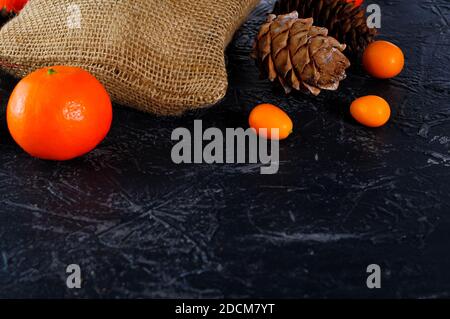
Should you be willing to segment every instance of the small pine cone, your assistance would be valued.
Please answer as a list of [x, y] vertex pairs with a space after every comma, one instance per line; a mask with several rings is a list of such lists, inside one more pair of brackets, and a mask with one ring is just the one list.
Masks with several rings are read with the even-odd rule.
[[313, 26], [313, 19], [299, 19], [296, 11], [289, 14], [280, 16], [269, 15], [267, 22], [261, 26], [252, 55], [258, 62], [262, 74], [266, 74], [271, 81], [279, 80], [288, 95], [292, 89], [309, 91], [315, 95], [320, 94], [321, 90], [338, 90], [340, 81], [346, 78], [345, 70], [350, 66], [350, 62], [342, 52], [347, 47], [328, 35], [327, 29]]
[[313, 18], [316, 26], [327, 28], [330, 36], [335, 37], [338, 41], [347, 45], [346, 55], [354, 60], [359, 57], [373, 40], [377, 33], [376, 29], [367, 27], [365, 10], [360, 6], [356, 6], [352, 3], [349, 3], [345, 0], [277, 0], [273, 13], [278, 15], [290, 13], [295, 10], [299, 13], [299, 18]]

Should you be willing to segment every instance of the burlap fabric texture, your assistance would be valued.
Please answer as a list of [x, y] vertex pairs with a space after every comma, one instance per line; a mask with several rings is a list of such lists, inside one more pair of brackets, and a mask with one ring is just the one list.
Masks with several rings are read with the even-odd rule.
[[89, 71], [103, 83], [115, 102], [160, 115], [179, 115], [186, 111], [215, 104], [224, 97], [228, 86], [224, 51], [236, 31], [260, 0], [74, 0], [31, 0], [20, 14], [0, 30], [0, 63], [2, 68], [15, 76], [22, 77], [38, 68], [55, 65], [71, 65], [81, 67]]

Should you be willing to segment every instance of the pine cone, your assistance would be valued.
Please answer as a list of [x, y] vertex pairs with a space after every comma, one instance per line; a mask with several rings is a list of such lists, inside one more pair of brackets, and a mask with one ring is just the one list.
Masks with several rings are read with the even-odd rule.
[[267, 75], [272, 82], [277, 78], [288, 94], [292, 89], [299, 90], [305, 89], [317, 96], [322, 90], [336, 90], [339, 86], [339, 82], [346, 78], [345, 70], [350, 66], [350, 62], [342, 52], [347, 47], [331, 37], [327, 37], [327, 29], [313, 26], [313, 19], [299, 19], [296, 11], [289, 14], [279, 16], [269, 15], [267, 22], [262, 25], [257, 38], [252, 56], [258, 61], [262, 73]]
[[346, 0], [277, 0], [273, 14], [286, 14], [296, 10], [301, 18], [308, 18], [313, 17], [315, 25], [327, 28], [330, 36], [335, 37], [338, 41], [347, 45], [346, 55], [354, 59], [361, 55], [366, 48], [374, 39], [377, 32], [375, 28], [369, 28], [367, 25], [365, 11], [361, 6], [355, 7], [353, 3], [347, 3]]

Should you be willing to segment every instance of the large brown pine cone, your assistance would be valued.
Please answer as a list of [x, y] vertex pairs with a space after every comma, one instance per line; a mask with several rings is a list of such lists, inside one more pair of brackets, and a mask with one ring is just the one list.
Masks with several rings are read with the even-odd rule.
[[340, 81], [346, 78], [345, 70], [350, 66], [350, 62], [342, 52], [346, 46], [340, 43], [334, 38], [327, 36], [327, 29], [313, 26], [313, 19], [299, 19], [297, 12], [279, 16], [270, 15], [266, 23], [262, 25], [257, 38], [252, 56], [258, 61], [262, 74], [266, 74], [271, 81], [278, 80], [288, 94], [292, 89], [299, 90], [305, 89], [317, 96], [322, 90], [336, 90], [339, 86]]

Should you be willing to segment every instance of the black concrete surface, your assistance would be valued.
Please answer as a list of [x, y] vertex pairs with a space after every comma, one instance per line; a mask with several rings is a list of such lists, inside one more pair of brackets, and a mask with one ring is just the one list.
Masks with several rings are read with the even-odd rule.
[[[257, 69], [249, 56], [253, 38], [270, 5], [263, 2], [239, 32], [227, 52], [230, 77], [229, 95], [220, 105], [177, 118], [159, 118], [119, 106], [114, 107], [114, 124], [108, 137], [95, 151], [80, 159], [63, 163], [47, 162], [31, 158], [14, 143], [8, 132], [5, 119], [5, 107], [15, 80], [3, 74], [0, 81], [0, 298], [91, 297], [95, 298], [236, 297], [276, 297], [281, 298], [322, 297], [418, 297], [425, 298], [450, 297], [450, 54], [450, 2], [446, 0], [377, 0], [382, 9], [382, 27], [379, 38], [396, 42], [406, 54], [406, 68], [398, 78], [384, 81], [371, 78], [355, 64], [338, 92], [324, 92], [318, 98], [299, 93], [286, 97], [283, 92], [258, 76]], [[295, 133], [280, 145], [280, 173], [271, 176], [259, 174], [259, 165], [174, 165], [171, 160], [171, 132], [178, 127], [192, 127], [194, 119], [202, 119], [204, 127], [246, 127], [248, 114], [252, 107], [261, 102], [275, 103], [284, 108], [295, 122]], [[378, 94], [390, 102], [393, 112], [392, 120], [384, 128], [368, 129], [354, 122], [348, 112], [352, 99], [368, 94]], [[79, 291], [66, 288], [66, 266], [73, 263], [81, 265], [83, 284]], [[366, 287], [366, 266], [378, 263], [382, 269], [382, 289], [370, 290]]]

